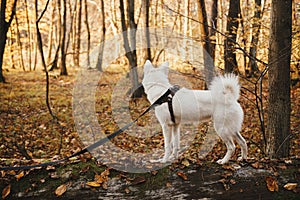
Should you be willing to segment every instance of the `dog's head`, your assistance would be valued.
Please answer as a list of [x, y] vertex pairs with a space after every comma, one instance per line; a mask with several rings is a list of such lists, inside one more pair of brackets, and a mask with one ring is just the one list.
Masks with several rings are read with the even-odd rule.
[[144, 65], [144, 77], [142, 83], [146, 91], [149, 87], [152, 87], [154, 83], [155, 84], [160, 84], [164, 85], [169, 84], [168, 77], [169, 67], [169, 63], [167, 62], [162, 63], [160, 66], [156, 67], [155, 68], [149, 60], [147, 60]]

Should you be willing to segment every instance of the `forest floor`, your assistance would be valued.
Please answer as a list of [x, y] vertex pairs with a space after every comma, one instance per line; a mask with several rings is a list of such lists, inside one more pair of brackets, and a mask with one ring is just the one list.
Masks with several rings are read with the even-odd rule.
[[[63, 199], [74, 199], [78, 198], [95, 199], [108, 199], [112, 198], [123, 199], [163, 199], [171, 196], [175, 199], [199, 199], [203, 198], [218, 199], [288, 199], [297, 199], [300, 193], [300, 146], [300, 113], [300, 89], [299, 84], [292, 87], [291, 96], [292, 100], [290, 157], [282, 160], [268, 160], [264, 154], [263, 137], [260, 128], [261, 127], [255, 102], [255, 96], [247, 91], [254, 91], [254, 85], [241, 78], [243, 88], [240, 101], [245, 113], [245, 117], [242, 134], [247, 141], [249, 149], [249, 159], [245, 162], [236, 162], [240, 150], [238, 149], [229, 164], [221, 166], [214, 163], [227, 152], [224, 145], [220, 140], [216, 141], [208, 152], [202, 157], [199, 152], [206, 152], [201, 145], [205, 140], [205, 133], [209, 133], [209, 123], [197, 125], [197, 133], [185, 151], [181, 153], [180, 158], [166, 166], [143, 173], [131, 173], [109, 167], [103, 163], [95, 160], [89, 153], [69, 162], [51, 167], [28, 170], [10, 171], [1, 171], [0, 178], [0, 189], [3, 199], [53, 199], [56, 195]], [[50, 104], [56, 120], [50, 115], [45, 104], [45, 78], [43, 72], [22, 72], [13, 70], [5, 73], [7, 84], [0, 84], [0, 167], [9, 166], [30, 165], [68, 156], [83, 149], [87, 144], [78, 132], [74, 118], [74, 95], [73, 91], [78, 71], [71, 71], [70, 76], [60, 76], [54, 73], [50, 72]], [[123, 102], [112, 103], [117, 96], [119, 85], [124, 85], [123, 81], [127, 76], [120, 73], [111, 73], [105, 72], [97, 79], [95, 95], [95, 111], [102, 134], [108, 134], [118, 129], [125, 122], [115, 119], [116, 115], [123, 116], [123, 111], [113, 111]], [[142, 153], [151, 152], [154, 148], [163, 148], [163, 139], [159, 128], [152, 128], [158, 133], [149, 138], [138, 138], [130, 135], [130, 130], [126, 133], [120, 135], [113, 140], [114, 144], [126, 151]], [[149, 104], [144, 96], [142, 99], [128, 100], [130, 116], [135, 119]], [[138, 125], [151, 131], [153, 124], [149, 124], [153, 117], [153, 112], [137, 121]], [[204, 83], [194, 78], [188, 77], [189, 87], [199, 89]], [[170, 74], [175, 80], [182, 75]], [[93, 70], [89, 70], [90, 76], [95, 75]], [[126, 95], [128, 88], [121, 88]], [[266, 89], [262, 97], [266, 100]], [[267, 109], [266, 101], [263, 109]]]

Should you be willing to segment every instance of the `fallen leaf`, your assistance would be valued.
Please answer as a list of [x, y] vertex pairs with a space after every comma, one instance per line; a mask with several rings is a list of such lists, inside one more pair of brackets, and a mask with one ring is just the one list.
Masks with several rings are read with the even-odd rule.
[[182, 172], [178, 171], [176, 174], [184, 180], [187, 181], [188, 179], [187, 175]]
[[277, 193], [278, 191], [278, 184], [277, 180], [273, 177], [272, 176], [268, 176], [267, 178], [266, 176], [266, 181], [268, 190], [272, 192], [276, 191]]
[[189, 161], [185, 159], [186, 160], [184, 160], [180, 163], [186, 167], [188, 167], [190, 165]]
[[127, 186], [125, 189], [125, 193], [128, 194], [130, 193], [130, 190]]
[[230, 179], [230, 183], [233, 185], [237, 183], [236, 182], [234, 179]]
[[108, 188], [108, 186], [106, 182], [102, 184], [102, 188], [105, 190], [109, 189]]
[[108, 175], [110, 174], [109, 169], [108, 167], [105, 171], [103, 171], [100, 175], [96, 174], [95, 173], [94, 180], [94, 181], [100, 184], [104, 183], [108, 181]]
[[55, 192], [56, 196], [60, 196], [65, 193], [67, 189], [67, 185], [65, 184], [64, 184], [60, 185], [60, 186], [56, 188]]
[[2, 192], [2, 199], [5, 199], [10, 193], [11, 185], [9, 185], [5, 187]]
[[158, 171], [156, 170], [152, 171], [151, 170], [151, 174], [155, 176], [156, 175], [158, 174]]
[[168, 188], [172, 186], [173, 185], [169, 182], [167, 182], [166, 184], [166, 188], [167, 186]]
[[296, 183], [286, 183], [288, 184], [284, 185], [284, 188], [288, 190], [295, 190], [293, 189], [297, 188], [298, 184]]
[[93, 182], [88, 182], [85, 184], [91, 187], [99, 187], [102, 185], [96, 181], [91, 181]]
[[131, 183], [132, 185], [136, 185], [142, 183], [144, 183], [146, 181], [145, 177], [141, 176], [139, 176], [135, 178], [134, 179]]
[[254, 162], [256, 163], [252, 163], [251, 166], [256, 169], [260, 168], [260, 166], [259, 162]]
[[24, 171], [21, 171], [19, 174], [15, 175], [15, 176], [18, 182], [24, 175]]

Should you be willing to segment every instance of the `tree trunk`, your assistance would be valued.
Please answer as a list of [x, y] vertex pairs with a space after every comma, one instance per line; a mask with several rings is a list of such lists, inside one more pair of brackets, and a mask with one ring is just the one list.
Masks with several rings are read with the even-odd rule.
[[246, 75], [249, 77], [253, 76], [256, 72], [259, 72], [258, 66], [256, 60], [251, 58], [256, 58], [257, 52], [257, 46], [259, 39], [260, 30], [261, 26], [261, 4], [261, 0], [255, 0], [255, 9], [253, 25], [252, 32], [252, 38], [251, 42], [250, 51], [249, 53], [251, 57], [248, 64], [249, 74]]
[[206, 9], [204, 0], [199, 0], [197, 1], [198, 5], [198, 13], [199, 21], [201, 22], [200, 26], [202, 38], [203, 44], [204, 42], [203, 55], [204, 65], [205, 73], [206, 87], [209, 85], [213, 78], [214, 74], [214, 66], [212, 56], [211, 44], [209, 36], [208, 23]]
[[144, 1], [145, 7], [145, 24], [146, 28], [145, 30], [146, 42], [147, 50], [146, 59], [152, 61], [151, 52], [150, 38], [149, 23], [149, 14], [150, 0], [144, 0], [145, 2]]
[[239, 8], [240, 0], [230, 0], [230, 4], [229, 9], [227, 20], [227, 34], [228, 34], [224, 42], [224, 54], [225, 68], [225, 72], [230, 73], [235, 71], [236, 73], [238, 70], [236, 57], [235, 50], [235, 44], [237, 36], [238, 24], [239, 24], [238, 20]]
[[12, 8], [12, 11], [9, 18], [8, 23], [5, 19], [6, 7], [7, 1], [5, 0], [1, 0], [0, 17], [0, 82], [5, 82], [5, 79], [3, 75], [3, 69], [2, 71], [3, 65], [3, 60], [5, 49], [7, 37], [7, 33], [13, 19], [15, 15], [16, 6], [17, 0], [14, 0]]
[[103, 59], [104, 49], [105, 46], [104, 46], [106, 30], [105, 19], [105, 11], [104, 0], [99, 1], [101, 2], [101, 6], [102, 22], [102, 37], [100, 42], [99, 53], [97, 63], [97, 69], [100, 71], [104, 70], [102, 68]]
[[21, 39], [19, 27], [19, 24], [17, 15], [15, 16], [16, 34], [16, 38], [18, 47], [17, 50], [19, 55], [18, 59], [22, 69], [24, 70], [22, 71], [26, 71], [26, 70], [24, 62], [23, 53], [23, 49]]
[[[131, 95], [132, 93], [132, 98], [139, 98], [143, 95], [142, 89], [139, 89], [138, 75], [137, 70], [137, 65], [136, 44], [136, 32], [137, 24], [135, 23], [134, 14], [134, 0], [127, 0], [127, 12], [130, 30], [131, 31], [128, 31], [125, 20], [125, 15], [124, 4], [123, 0], [120, 0], [120, 8], [121, 16], [122, 30], [124, 45], [125, 50], [126, 52], [126, 56], [129, 62], [131, 70], [130, 71], [130, 76], [132, 84]], [[129, 45], [128, 35], [129, 33], [130, 39], [130, 43]]]
[[78, 11], [77, 16], [77, 23], [75, 39], [75, 47], [74, 58], [74, 62], [75, 66], [79, 66], [80, 61], [80, 57], [81, 41], [81, 26], [82, 4], [82, 0], [78, 0], [78, 4], [77, 11]]
[[218, 11], [218, 0], [213, 0], [213, 2], [211, 10], [211, 26], [209, 35], [211, 43], [211, 56], [213, 60], [215, 59], [215, 55], [216, 39], [216, 31], [217, 27]]
[[290, 94], [290, 67], [291, 49], [292, 27], [292, 0], [272, 0], [271, 15], [271, 24], [269, 44], [269, 72], [268, 76], [269, 86], [269, 95], [268, 100], [269, 104], [267, 134], [267, 152], [270, 157], [287, 157], [289, 153], [290, 116], [291, 109]]
[[68, 75], [66, 64], [66, 46], [65, 48], [66, 40], [66, 19], [67, 11], [66, 0], [63, 0], [63, 7], [62, 5], [63, 11], [62, 22], [60, 22], [61, 24], [60, 29], [61, 27], [61, 31], [60, 52], [60, 75]]
[[85, 16], [84, 21], [86, 27], [87, 35], [87, 64], [89, 68], [90, 66], [90, 45], [91, 41], [90, 43], [91, 38], [90, 29], [88, 19], [88, 11], [87, 0], [84, 0], [84, 12]]

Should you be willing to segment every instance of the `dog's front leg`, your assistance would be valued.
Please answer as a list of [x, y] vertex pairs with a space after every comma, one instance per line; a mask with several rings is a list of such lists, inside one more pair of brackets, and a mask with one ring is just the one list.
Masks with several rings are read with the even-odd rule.
[[171, 138], [172, 140], [172, 126], [171, 126], [167, 124], [163, 124], [162, 126], [164, 139], [164, 146], [165, 152], [164, 156], [160, 161], [164, 163], [168, 161], [171, 155], [172, 149]]
[[173, 150], [172, 155], [176, 160], [178, 157], [178, 152], [180, 148], [180, 128], [178, 124], [176, 124], [173, 126], [172, 137], [172, 144]]

